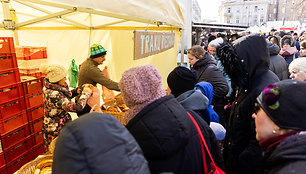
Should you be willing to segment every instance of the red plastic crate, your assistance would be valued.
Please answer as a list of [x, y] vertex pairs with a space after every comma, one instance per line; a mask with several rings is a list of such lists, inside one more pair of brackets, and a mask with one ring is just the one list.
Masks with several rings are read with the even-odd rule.
[[30, 130], [31, 134], [41, 132], [43, 127], [43, 123], [44, 117], [37, 119], [33, 121], [30, 123], [29, 122]]
[[22, 83], [18, 83], [16, 84], [10, 85], [2, 87], [0, 87], [0, 101], [8, 101], [19, 98], [23, 96], [24, 96], [23, 88]]
[[26, 107], [29, 108], [30, 108], [42, 105], [43, 103], [43, 97], [41, 93], [40, 94], [36, 94], [31, 96], [32, 95], [28, 95], [25, 97], [26, 101]]
[[0, 106], [0, 119], [4, 119], [16, 114], [20, 113], [21, 112], [26, 109], [26, 102], [24, 98], [25, 97], [20, 97], [22, 98], [12, 100], [5, 103], [1, 103]]
[[4, 154], [6, 162], [8, 163], [14, 160], [14, 159], [28, 151], [28, 150], [33, 148], [33, 137], [31, 136], [28, 137], [20, 141], [13, 146], [12, 146], [9, 148], [4, 150]]
[[20, 76], [30, 76], [38, 78], [42, 77], [46, 77], [46, 74], [45, 74], [41, 72], [37, 72], [35, 73], [28, 73], [30, 74], [26, 73], [20, 73]]
[[7, 174], [7, 168], [5, 164], [4, 166], [0, 167], [0, 174]]
[[24, 46], [17, 46], [16, 49], [17, 59], [27, 60], [40, 59], [45, 59], [47, 58], [46, 51], [46, 47], [40, 47]]
[[4, 155], [2, 151], [0, 154], [0, 167], [1, 167], [6, 164], [5, 161]]
[[42, 105], [39, 106], [35, 107], [34, 107], [27, 110], [28, 120], [30, 122], [37, 119], [44, 117], [44, 110]]
[[44, 137], [43, 138], [43, 133], [41, 130], [40, 132], [33, 134], [32, 135], [34, 139], [33, 138], [34, 141], [34, 145], [33, 143], [34, 146], [39, 144], [43, 143]]
[[44, 80], [44, 77], [41, 77], [36, 79], [24, 81], [22, 83], [25, 96], [26, 95], [33, 95], [42, 93], [42, 91], [44, 83], [43, 84]]
[[21, 81], [20, 78], [19, 70], [16, 68], [14, 69], [10, 69], [2, 71], [0, 69], [0, 87], [9, 85], [19, 83]]
[[6, 149], [15, 144], [20, 140], [25, 138], [29, 136], [30, 135], [30, 131], [29, 126], [30, 125], [26, 124], [22, 126], [4, 135], [1, 135], [1, 141], [3, 150], [4, 149]]
[[44, 149], [45, 151], [44, 146], [42, 142], [41, 144], [39, 144], [33, 147], [35, 148], [33, 148], [34, 154], [34, 158], [35, 158], [40, 155], [43, 155], [44, 153]]
[[9, 174], [13, 174], [14, 173], [18, 170], [25, 164], [29, 162], [34, 159], [34, 154], [33, 149], [32, 149], [28, 151], [17, 158], [8, 164], [7, 165], [7, 169]]
[[15, 53], [15, 49], [13, 37], [0, 37], [0, 53]]
[[17, 62], [16, 55], [15, 53], [9, 53], [5, 54], [3, 53], [1, 54], [0, 55], [0, 68], [1, 70], [6, 69], [18, 68]]
[[27, 114], [28, 113], [24, 111], [20, 113], [12, 116], [5, 119], [0, 122], [0, 134], [3, 135], [10, 132], [11, 131], [27, 123], [28, 121]]

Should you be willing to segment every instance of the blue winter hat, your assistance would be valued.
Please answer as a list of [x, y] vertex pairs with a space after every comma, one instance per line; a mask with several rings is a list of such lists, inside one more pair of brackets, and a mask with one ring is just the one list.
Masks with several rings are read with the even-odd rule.
[[90, 48], [90, 58], [96, 58], [106, 55], [106, 51], [107, 52], [102, 46], [97, 44], [93, 44]]

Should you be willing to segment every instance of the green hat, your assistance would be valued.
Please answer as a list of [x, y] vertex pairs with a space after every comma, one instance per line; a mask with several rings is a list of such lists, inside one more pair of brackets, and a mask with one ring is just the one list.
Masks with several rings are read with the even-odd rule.
[[102, 46], [97, 44], [93, 44], [90, 48], [90, 58], [96, 58], [100, 57], [107, 54], [105, 53], [107, 52]]

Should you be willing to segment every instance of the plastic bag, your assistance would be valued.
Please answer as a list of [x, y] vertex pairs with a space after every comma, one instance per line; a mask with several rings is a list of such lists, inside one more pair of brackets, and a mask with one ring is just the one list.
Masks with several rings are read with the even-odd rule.
[[69, 88], [70, 87], [76, 88], [77, 86], [78, 81], [78, 77], [79, 67], [75, 64], [75, 60], [73, 58], [72, 61], [68, 70]]

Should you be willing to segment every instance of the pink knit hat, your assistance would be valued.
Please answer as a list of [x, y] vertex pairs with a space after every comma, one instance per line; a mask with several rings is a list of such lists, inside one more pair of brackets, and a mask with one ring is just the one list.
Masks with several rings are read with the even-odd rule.
[[152, 102], [166, 95], [166, 91], [161, 88], [162, 81], [161, 80], [161, 76], [157, 69], [152, 65], [147, 65], [143, 66], [138, 66], [130, 69], [124, 72], [120, 81], [119, 82], [119, 87], [123, 97], [125, 103], [130, 109], [126, 114], [127, 123], [131, 119], [138, 113], [147, 105]]

